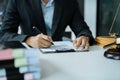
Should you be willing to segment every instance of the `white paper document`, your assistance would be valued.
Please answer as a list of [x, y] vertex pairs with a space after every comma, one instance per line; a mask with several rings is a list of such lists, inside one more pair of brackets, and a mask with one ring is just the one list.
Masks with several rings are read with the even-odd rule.
[[40, 48], [40, 50], [44, 53], [53, 53], [66, 52], [70, 52], [83, 51], [89, 51], [84, 49], [83, 50], [77, 49], [74, 47], [72, 42], [70, 41], [56, 41], [52, 43], [54, 43], [54, 45], [53, 45], [49, 48]]

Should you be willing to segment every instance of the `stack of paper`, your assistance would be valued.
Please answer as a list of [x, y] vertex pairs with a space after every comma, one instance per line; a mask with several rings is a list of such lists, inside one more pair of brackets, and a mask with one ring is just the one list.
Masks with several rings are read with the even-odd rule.
[[0, 80], [40, 80], [41, 74], [40, 75], [41, 71], [40, 66], [39, 54], [39, 50], [31, 49], [8, 49], [0, 51]]
[[72, 42], [70, 41], [54, 41], [53, 43], [55, 44], [48, 48], [40, 48], [40, 50], [44, 53], [54, 53], [67, 52], [79, 52], [88, 51], [88, 49], [77, 49], [74, 47]]

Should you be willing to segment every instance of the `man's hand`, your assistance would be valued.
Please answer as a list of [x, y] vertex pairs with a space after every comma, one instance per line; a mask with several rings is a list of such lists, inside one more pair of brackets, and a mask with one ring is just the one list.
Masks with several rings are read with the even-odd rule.
[[73, 41], [73, 45], [78, 49], [82, 49], [80, 50], [87, 49], [89, 48], [89, 37], [83, 36], [81, 36], [77, 38]]
[[46, 48], [51, 46], [52, 38], [46, 35], [42, 34], [37, 34], [39, 35], [35, 36], [28, 37], [26, 41], [24, 42], [27, 44], [32, 47], [37, 48]]

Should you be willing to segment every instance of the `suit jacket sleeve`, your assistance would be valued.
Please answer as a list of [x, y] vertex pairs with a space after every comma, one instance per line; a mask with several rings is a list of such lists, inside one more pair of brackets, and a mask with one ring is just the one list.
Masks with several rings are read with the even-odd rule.
[[1, 29], [0, 38], [0, 42], [9, 41], [20, 41], [20, 42], [24, 41], [27, 36], [28, 38], [28, 35], [17, 34], [18, 30], [18, 26], [19, 26], [20, 19], [17, 9], [17, 5], [15, 1], [16, 0], [9, 0], [7, 7], [5, 11], [3, 22]]
[[71, 28], [77, 37], [80, 37], [81, 35], [88, 36], [90, 39], [90, 44], [93, 44], [94, 43], [94, 39], [90, 30], [88, 26], [85, 22], [83, 18], [80, 13], [78, 5], [77, 1], [76, 3], [77, 0], [73, 0], [74, 2], [73, 1], [73, 6], [75, 6], [75, 7], [74, 11], [75, 9], [74, 13], [73, 18], [70, 25]]

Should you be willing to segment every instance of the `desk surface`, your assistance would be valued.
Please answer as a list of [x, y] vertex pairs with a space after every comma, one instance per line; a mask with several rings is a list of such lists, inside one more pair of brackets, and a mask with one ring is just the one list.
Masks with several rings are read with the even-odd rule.
[[42, 71], [42, 75], [41, 80], [120, 80], [120, 61], [118, 60], [114, 60], [108, 59], [103, 56], [104, 51], [106, 51], [102, 48], [97, 46], [91, 46], [89, 52], [82, 52], [66, 53], [58, 53], [44, 54], [40, 53], [40, 58]]

